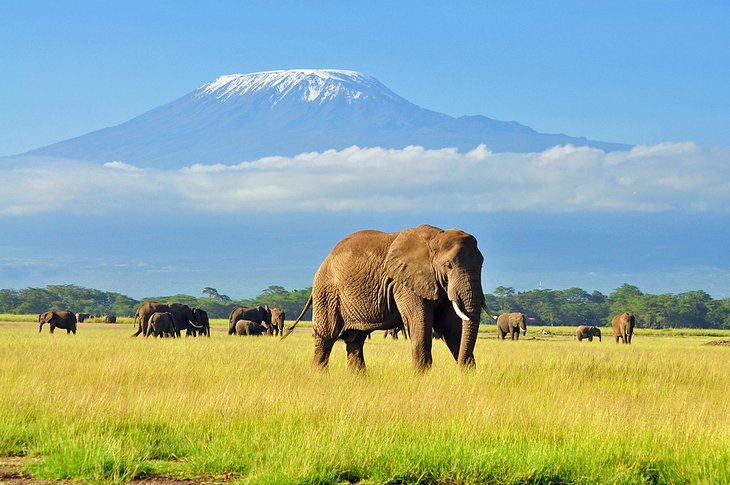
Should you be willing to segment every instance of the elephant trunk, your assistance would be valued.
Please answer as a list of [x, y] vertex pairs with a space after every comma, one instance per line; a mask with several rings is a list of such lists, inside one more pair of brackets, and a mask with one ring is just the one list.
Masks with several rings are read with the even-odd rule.
[[483, 305], [483, 300], [480, 281], [470, 281], [460, 292], [458, 284], [454, 289], [457, 290], [449, 295], [456, 312], [462, 320], [462, 329], [457, 364], [470, 367], [475, 365], [473, 351], [476, 343], [480, 319], [480, 315]]

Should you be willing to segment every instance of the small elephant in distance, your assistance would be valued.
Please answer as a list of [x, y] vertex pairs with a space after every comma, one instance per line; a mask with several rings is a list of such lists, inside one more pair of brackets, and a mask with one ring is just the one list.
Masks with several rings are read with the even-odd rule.
[[87, 313], [77, 313], [75, 314], [77, 321], [77, 323], [82, 323], [86, 320], [92, 317], [92, 315]]
[[514, 312], [510, 313], [502, 313], [497, 319], [498, 335], [500, 339], [504, 340], [506, 335], [509, 334], [512, 340], [518, 340], [520, 331], [521, 329], [524, 337], [527, 329], [526, 324], [526, 318], [524, 314], [519, 312]]
[[77, 320], [75, 314], [69, 311], [50, 311], [39, 314], [38, 318], [39, 326], [39, 332], [41, 332], [43, 325], [49, 323], [50, 333], [53, 335], [55, 328], [67, 329], [67, 334], [71, 333], [75, 334], [77, 329]]
[[268, 335], [273, 335], [272, 314], [272, 310], [268, 306], [262, 306], [260, 305], [256, 307], [249, 307], [237, 306], [229, 315], [229, 335], [236, 333], [236, 323], [240, 320], [247, 320], [255, 322], [259, 324], [264, 328], [264, 332]]
[[408, 336], [407, 331], [404, 324], [402, 324], [394, 328], [390, 329], [384, 331], [384, 338], [391, 336], [394, 340], [398, 340], [398, 334], [402, 332], [404, 338], [407, 340]]
[[145, 336], [147, 337], [151, 335], [158, 337], [162, 336], [175, 338], [176, 334], [175, 322], [172, 313], [168, 312], [154, 312], [149, 318], [147, 329]]
[[261, 323], [250, 320], [238, 320], [235, 324], [235, 334], [240, 336], [245, 335], [262, 335], [268, 332], [268, 329]]
[[273, 334], [277, 336], [284, 333], [285, 313], [280, 307], [271, 308], [271, 322], [272, 326]]
[[601, 341], [601, 330], [597, 327], [593, 326], [581, 325], [576, 328], [576, 337], [578, 341], [582, 341], [584, 339], [588, 339], [588, 341], [592, 342], [594, 336], [598, 337], [599, 341]]

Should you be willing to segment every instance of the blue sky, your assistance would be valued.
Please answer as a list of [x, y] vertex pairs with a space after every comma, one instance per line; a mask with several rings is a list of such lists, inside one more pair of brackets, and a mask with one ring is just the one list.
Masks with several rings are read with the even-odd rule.
[[[434, 165], [428, 173], [438, 175], [439, 163], [449, 163], [452, 182], [477, 183], [486, 189], [476, 197], [451, 198], [436, 179], [424, 178], [403, 190], [397, 207], [388, 204], [388, 186], [379, 181], [377, 166], [390, 158], [403, 170], [422, 161], [411, 152], [316, 154], [307, 163], [329, 163], [336, 172], [347, 157], [358, 157], [372, 184], [381, 188], [368, 198], [357, 185], [346, 189], [323, 177], [317, 185], [318, 194], [267, 201], [256, 206], [232, 197], [240, 167], [170, 173], [140, 172], [131, 167], [41, 166], [0, 166], [0, 288], [69, 283], [125, 293], [135, 297], [182, 293], [196, 294], [207, 285], [233, 297], [250, 297], [272, 283], [291, 288], [306, 287], [327, 250], [350, 231], [363, 228], [394, 230], [426, 222], [445, 227], [460, 227], [476, 235], [485, 253], [484, 289], [505, 285], [523, 289], [580, 287], [608, 292], [627, 281], [653, 293], [706, 289], [714, 296], [730, 297], [730, 257], [727, 253], [730, 194], [730, 41], [730, 3], [717, 1], [346, 2], [34, 1], [0, 3], [0, 156], [12, 155], [119, 123], [182, 96], [223, 74], [294, 68], [334, 68], [362, 70], [414, 104], [451, 115], [480, 114], [502, 120], [516, 120], [537, 130], [645, 146], [621, 154], [566, 148], [526, 156], [438, 151], [422, 154]], [[133, 188], [141, 177], [158, 187], [173, 179], [179, 187], [171, 194]], [[276, 161], [262, 162], [262, 177], [279, 178]], [[201, 194], [186, 190], [192, 183], [217, 189]], [[37, 193], [33, 188], [36, 179], [44, 181], [50, 192]], [[443, 199], [422, 196], [418, 187], [429, 187]], [[306, 211], [289, 210], [313, 199], [316, 203]], [[520, 191], [508, 187], [510, 177], [520, 182]], [[297, 183], [297, 170], [286, 173]]]
[[424, 107], [453, 115], [481, 114], [498, 119], [519, 121], [542, 132], [559, 132], [601, 140], [640, 144], [690, 140], [705, 145], [726, 145], [730, 135], [730, 94], [726, 86], [730, 75], [730, 3], [719, 1], [645, 0], [641, 1], [465, 2], [382, 1], [355, 3], [334, 1], [288, 2], [184, 1], [36, 1], [0, 2], [0, 155], [10, 155], [119, 123], [180, 96], [222, 74], [290, 68], [337, 68], [358, 70], [372, 75], [405, 98]]

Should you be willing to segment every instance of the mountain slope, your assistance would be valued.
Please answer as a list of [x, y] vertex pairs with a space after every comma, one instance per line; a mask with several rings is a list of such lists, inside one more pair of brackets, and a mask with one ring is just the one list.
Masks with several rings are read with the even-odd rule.
[[416, 145], [432, 148], [455, 147], [466, 151], [484, 142], [492, 151], [539, 151], [558, 144], [588, 145], [608, 150], [625, 149], [626, 145], [591, 141], [559, 134], [542, 134], [516, 122], [503, 122], [480, 116], [453, 117], [421, 108], [399, 96], [373, 78], [353, 71], [331, 70], [289, 70], [223, 76], [172, 102], [147, 112], [124, 123], [31, 151], [27, 154], [105, 162], [117, 160], [134, 165], [161, 168], [175, 168], [196, 163], [235, 163], [271, 155], [293, 155], [303, 152], [345, 148], [352, 145], [394, 148]]

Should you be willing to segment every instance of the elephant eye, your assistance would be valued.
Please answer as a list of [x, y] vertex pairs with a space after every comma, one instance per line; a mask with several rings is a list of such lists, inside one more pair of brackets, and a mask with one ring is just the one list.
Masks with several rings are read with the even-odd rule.
[[448, 260], [445, 264], [446, 268], [450, 270], [451, 268], [452, 270], [453, 266], [451, 262], [449, 261]]

